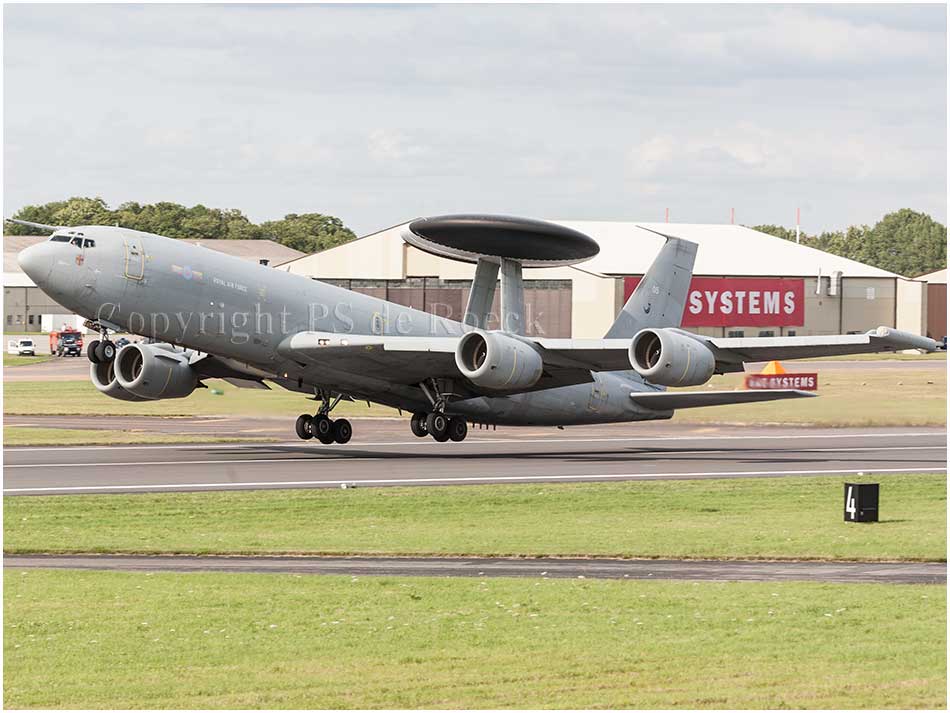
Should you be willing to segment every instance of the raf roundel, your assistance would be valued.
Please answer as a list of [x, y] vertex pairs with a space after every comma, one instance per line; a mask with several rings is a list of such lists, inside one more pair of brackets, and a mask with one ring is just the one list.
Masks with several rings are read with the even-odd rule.
[[408, 243], [426, 252], [451, 259], [475, 263], [480, 259], [517, 261], [525, 267], [549, 267], [575, 264], [592, 258], [598, 254], [599, 246], [591, 237], [572, 229], [544, 221], [506, 216], [464, 214], [421, 218], [412, 222], [403, 230], [402, 237]]

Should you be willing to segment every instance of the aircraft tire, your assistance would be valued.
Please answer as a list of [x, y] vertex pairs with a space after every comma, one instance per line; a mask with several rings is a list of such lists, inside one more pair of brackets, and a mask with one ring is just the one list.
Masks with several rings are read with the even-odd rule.
[[97, 356], [100, 356], [102, 362], [111, 362], [115, 357], [116, 351], [114, 343], [107, 341], [101, 341], [97, 348]]
[[92, 340], [87, 347], [87, 356], [90, 362], [94, 364], [100, 363], [100, 361], [97, 352], [98, 347], [100, 343], [100, 340]]
[[313, 436], [311, 432], [311, 425], [312, 417], [307, 414], [302, 414], [297, 419], [295, 425], [295, 430], [298, 437], [304, 440], [312, 438]]
[[323, 444], [328, 445], [334, 442], [334, 436], [333, 421], [325, 415], [320, 414], [312, 418], [311, 433]]
[[448, 439], [448, 418], [442, 413], [434, 412], [429, 414], [426, 419], [426, 427], [428, 432], [436, 441], [443, 442]]
[[411, 418], [410, 427], [413, 435], [422, 438], [428, 435], [428, 431], [426, 425], [427, 414], [424, 412], [415, 412]]
[[453, 417], [449, 419], [447, 431], [449, 438], [455, 442], [461, 442], [466, 438], [468, 429], [467, 422], [464, 418], [458, 417]]
[[353, 431], [350, 422], [346, 419], [338, 419], [333, 422], [333, 429], [332, 429], [334, 441], [340, 444], [345, 444], [351, 439]]

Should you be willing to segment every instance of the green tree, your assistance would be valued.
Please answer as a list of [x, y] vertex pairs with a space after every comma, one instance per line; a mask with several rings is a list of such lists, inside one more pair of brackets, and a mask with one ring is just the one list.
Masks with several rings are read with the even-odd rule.
[[[828, 231], [815, 236], [801, 234], [801, 243], [830, 253], [851, 259], [905, 276], [912, 277], [946, 267], [946, 254], [947, 232], [946, 227], [925, 214], [908, 209], [902, 209], [886, 215], [873, 228], [866, 225], [852, 226], [845, 231]], [[753, 229], [789, 240], [795, 240], [794, 230], [772, 225], [759, 225]]]
[[[27, 206], [13, 214], [15, 218], [43, 224], [68, 226], [98, 224], [114, 225], [180, 239], [271, 239], [293, 248], [310, 253], [338, 245], [355, 238], [354, 233], [343, 225], [340, 219], [319, 213], [289, 214], [282, 219], [257, 225], [252, 223], [241, 210], [210, 208], [200, 204], [190, 207], [171, 202], [144, 204], [132, 201], [120, 204], [114, 211], [100, 198], [73, 197], [68, 200]], [[7, 234], [45, 234], [43, 230], [9, 223], [6, 227]]]
[[297, 250], [308, 253], [316, 252], [348, 242], [356, 237], [352, 231], [345, 227], [340, 219], [317, 213], [288, 214], [281, 220], [264, 222], [260, 225], [265, 237]]
[[938, 270], [946, 267], [947, 229], [928, 215], [908, 209], [902, 209], [886, 215], [868, 232], [866, 251], [869, 263], [901, 275], [915, 276]]
[[[104, 201], [100, 198], [73, 197], [65, 201], [56, 201], [41, 205], [28, 205], [13, 214], [13, 218], [49, 225], [61, 225], [65, 226], [99, 224], [113, 225], [113, 217]], [[5, 233], [15, 235], [35, 234], [39, 235], [46, 234], [45, 230], [10, 223], [5, 225]]]

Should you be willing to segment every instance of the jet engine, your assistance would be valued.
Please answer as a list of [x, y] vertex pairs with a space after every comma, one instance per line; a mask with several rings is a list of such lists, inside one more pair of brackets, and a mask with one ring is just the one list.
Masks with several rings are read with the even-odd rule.
[[651, 383], [667, 386], [694, 386], [706, 383], [713, 375], [716, 361], [713, 352], [699, 340], [675, 330], [661, 328], [640, 330], [634, 337], [629, 348], [629, 359], [632, 366], [639, 375]]
[[500, 391], [520, 391], [534, 386], [541, 377], [543, 369], [543, 361], [540, 355], [529, 345], [517, 339], [500, 332], [486, 332], [478, 330], [465, 334], [460, 340], [455, 353], [456, 364], [462, 374], [477, 386], [487, 390]]
[[90, 377], [93, 384], [98, 391], [112, 398], [127, 401], [143, 401], [147, 399], [135, 395], [124, 389], [117, 381], [114, 369], [114, 359], [113, 361], [90, 364]]
[[123, 389], [141, 399], [155, 400], [187, 397], [196, 389], [198, 380], [196, 372], [189, 364], [189, 352], [176, 351], [171, 344], [128, 344], [117, 353], [115, 360], [115, 376], [118, 383]]

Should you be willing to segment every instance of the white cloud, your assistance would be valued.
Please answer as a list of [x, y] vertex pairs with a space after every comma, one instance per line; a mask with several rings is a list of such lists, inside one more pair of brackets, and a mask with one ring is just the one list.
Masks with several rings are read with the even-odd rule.
[[885, 209], [906, 205], [946, 219], [946, 9], [940, 6], [439, 5], [435, 6], [9, 5], [5, 9], [5, 210], [69, 195], [100, 192], [109, 202], [162, 199], [239, 207], [258, 220], [311, 209], [336, 213], [361, 233], [424, 213], [483, 210], [583, 219], [657, 219], [668, 205], [679, 220], [720, 220], [731, 203], [748, 222], [781, 222], [801, 202], [822, 228], [876, 220]]

